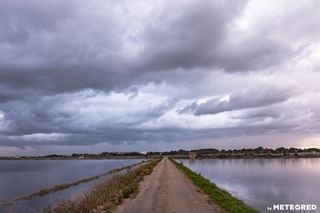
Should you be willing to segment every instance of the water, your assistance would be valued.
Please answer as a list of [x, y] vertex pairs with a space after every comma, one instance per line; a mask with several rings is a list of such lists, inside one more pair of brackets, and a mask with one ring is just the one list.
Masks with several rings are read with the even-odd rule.
[[200, 172], [200, 174], [213, 182], [218, 186], [226, 190], [246, 203], [262, 212], [266, 212], [268, 207], [274, 204], [316, 204], [318, 212], [320, 209], [320, 159], [312, 158], [294, 158], [290, 159], [206, 159], [193, 161], [185, 160], [178, 160], [195, 172]]
[[109, 179], [115, 175], [126, 172], [126, 169], [116, 173], [109, 174], [102, 176], [98, 179], [82, 183], [78, 185], [70, 187], [66, 189], [48, 194], [44, 196], [37, 196], [31, 199], [23, 200], [18, 201], [0, 208], [0, 213], [17, 212], [27, 212], [25, 213], [34, 212], [42, 212], [45, 206], [49, 206], [53, 207], [65, 201], [75, 200], [81, 197], [86, 193], [90, 191], [94, 185], [101, 181], [104, 181]]
[[0, 161], [0, 201], [4, 201], [11, 198], [36, 192], [42, 189], [49, 188], [55, 185], [65, 183], [73, 182], [77, 180], [101, 174], [111, 170], [140, 162], [142, 160], [128, 160], [4, 160]]

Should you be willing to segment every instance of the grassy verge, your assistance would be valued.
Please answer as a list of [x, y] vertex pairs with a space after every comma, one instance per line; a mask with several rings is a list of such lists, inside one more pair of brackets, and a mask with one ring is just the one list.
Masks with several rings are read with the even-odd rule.
[[145, 163], [145, 161], [143, 161], [132, 165], [126, 166], [109, 171], [96, 176], [94, 176], [82, 179], [69, 183], [65, 183], [56, 185], [50, 188], [43, 189], [39, 191], [32, 193], [33, 194], [24, 195], [2, 202], [0, 202], [0, 207], [3, 207], [11, 204], [18, 201], [31, 199], [37, 196], [44, 196], [51, 193], [69, 188], [70, 187], [78, 185], [82, 183], [83, 183], [97, 179], [104, 175], [106, 175], [118, 172], [126, 169], [130, 169], [141, 164]]
[[47, 189], [43, 189], [39, 191], [29, 195], [27, 199], [30, 199], [34, 197], [35, 196], [43, 196], [48, 194], [54, 192], [66, 189], [70, 187], [78, 185], [82, 183], [83, 183], [97, 179], [102, 176], [114, 173], [127, 169], [131, 169], [131, 168], [143, 163], [145, 162], [143, 161], [132, 165], [126, 166], [120, 168], [114, 169], [105, 173], [99, 174], [101, 175], [94, 176], [87, 178], [81, 179], [71, 183], [59, 184]]
[[130, 171], [129, 170], [127, 174], [116, 176], [108, 180], [108, 181], [97, 184], [91, 191], [87, 193], [82, 197], [75, 201], [67, 201], [62, 203], [54, 208], [48, 207], [43, 210], [43, 212], [54, 212], [58, 213], [77, 212], [110, 212], [126, 198], [127, 198], [133, 193], [138, 191], [138, 185], [141, 180], [143, 180], [144, 176], [151, 174], [154, 168], [161, 159], [156, 159], [151, 161], [144, 165], [142, 165], [136, 169]]
[[227, 212], [234, 213], [257, 213], [258, 211], [245, 204], [244, 202], [232, 196], [231, 194], [226, 191], [219, 188], [208, 180], [201, 176], [202, 175], [197, 174], [182, 164], [177, 162], [171, 158], [170, 160], [175, 164], [177, 168], [181, 170], [185, 173], [187, 177], [191, 179], [195, 185], [196, 185], [209, 195], [209, 196], [213, 202], [220, 206], [221, 208]]
[[132, 165], [126, 166], [120, 168], [114, 169], [110, 171], [94, 176], [78, 180], [74, 182], [68, 183], [59, 184], [54, 186], [50, 188], [43, 189], [39, 191], [32, 193], [33, 194], [24, 195], [17, 197], [1, 202], [0, 203], [0, 208], [10, 205], [18, 201], [24, 200], [28, 200], [38, 196], [44, 196], [54, 192], [66, 189], [73, 186], [79, 185], [79, 184], [94, 180], [100, 178], [101, 176], [110, 174], [118, 172], [126, 169], [130, 169], [141, 164], [145, 163], [144, 159], [143, 161], [140, 162]]

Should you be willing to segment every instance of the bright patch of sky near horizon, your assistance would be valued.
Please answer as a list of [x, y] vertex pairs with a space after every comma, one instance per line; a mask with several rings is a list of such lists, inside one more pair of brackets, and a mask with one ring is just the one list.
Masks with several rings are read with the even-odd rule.
[[173, 4], [165, 0], [147, 1], [125, 1], [50, 0], [45, 3], [35, 0], [27, 2], [20, 0], [3, 0], [0, 9], [0, 155], [29, 155], [34, 154], [113, 151], [150, 150], [166, 150], [184, 148], [216, 147], [224, 149], [261, 146], [270, 147], [286, 146], [305, 147], [319, 147], [320, 110], [320, 38], [319, 15], [320, 1], [247, 1], [243, 0], [232, 3], [222, 0], [179, 0]]

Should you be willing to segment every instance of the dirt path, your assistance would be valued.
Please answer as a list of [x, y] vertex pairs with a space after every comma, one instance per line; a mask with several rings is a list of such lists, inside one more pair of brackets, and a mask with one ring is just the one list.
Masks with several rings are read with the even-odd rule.
[[117, 208], [115, 212], [120, 213], [169, 213], [190, 213], [222, 212], [219, 207], [211, 202], [207, 195], [206, 195], [197, 187], [179, 170], [175, 166], [171, 161], [166, 158], [164, 158], [154, 169], [151, 175], [146, 177], [144, 181], [140, 184], [140, 191], [135, 198], [129, 199]]

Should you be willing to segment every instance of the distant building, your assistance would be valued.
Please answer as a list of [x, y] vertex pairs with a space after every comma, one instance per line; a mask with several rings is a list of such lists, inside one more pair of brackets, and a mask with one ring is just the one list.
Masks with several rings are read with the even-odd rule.
[[189, 160], [195, 160], [196, 158], [196, 153], [194, 152], [190, 152], [188, 153], [189, 157]]

